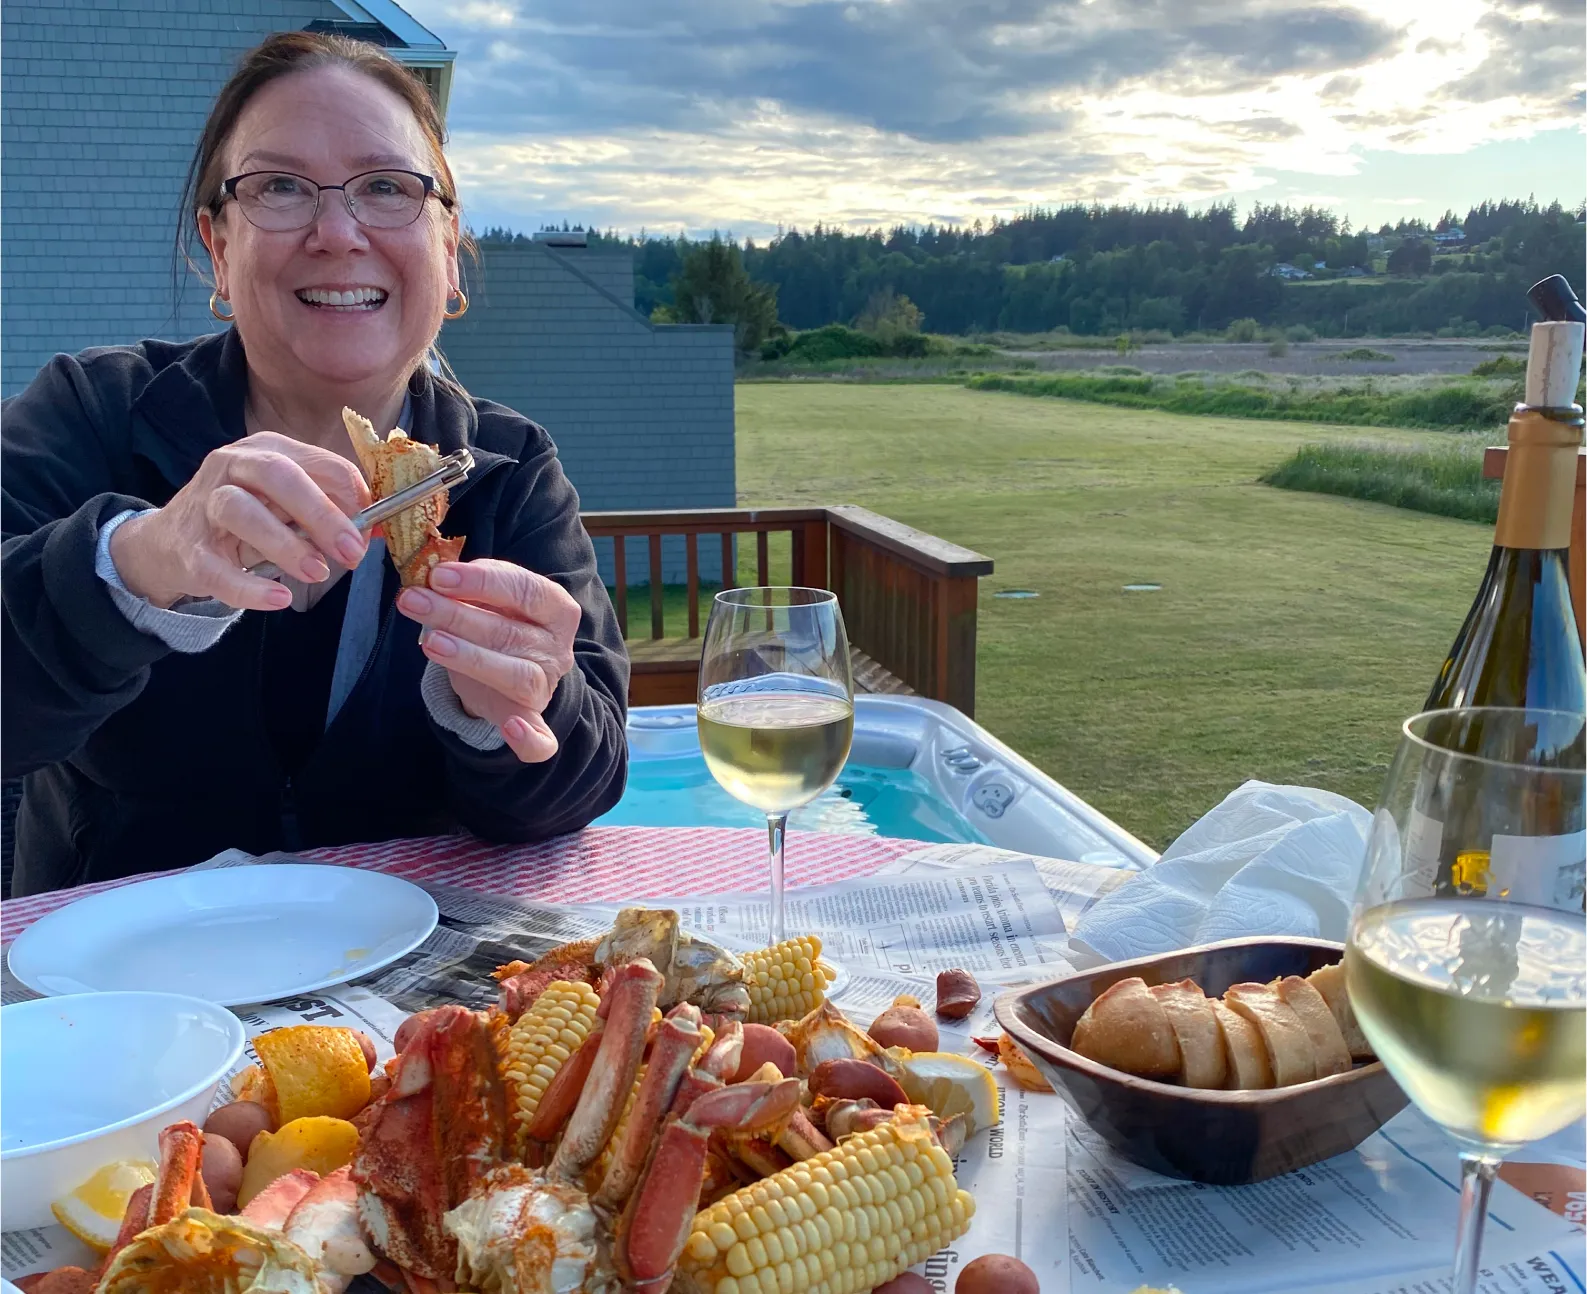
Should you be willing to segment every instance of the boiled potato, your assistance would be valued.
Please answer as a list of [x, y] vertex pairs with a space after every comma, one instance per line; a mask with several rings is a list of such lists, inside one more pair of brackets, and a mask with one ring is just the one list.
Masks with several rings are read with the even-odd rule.
[[731, 1082], [743, 1082], [765, 1063], [770, 1062], [785, 1076], [795, 1074], [797, 1067], [796, 1053], [792, 1044], [775, 1029], [761, 1024], [749, 1023], [743, 1025], [743, 1046], [741, 1063]]
[[200, 1173], [216, 1213], [227, 1214], [234, 1212], [238, 1206], [238, 1194], [243, 1180], [244, 1168], [243, 1158], [236, 1146], [229, 1138], [215, 1134], [206, 1134], [203, 1144]]
[[245, 1159], [251, 1142], [261, 1132], [274, 1130], [275, 1124], [270, 1112], [264, 1105], [253, 1101], [239, 1100], [220, 1107], [210, 1114], [203, 1126], [206, 1139], [225, 1138], [237, 1149], [240, 1159]]
[[962, 1270], [955, 1284], [955, 1294], [1040, 1294], [1039, 1282], [1034, 1272], [1020, 1260], [1007, 1255], [989, 1254], [975, 1259]]

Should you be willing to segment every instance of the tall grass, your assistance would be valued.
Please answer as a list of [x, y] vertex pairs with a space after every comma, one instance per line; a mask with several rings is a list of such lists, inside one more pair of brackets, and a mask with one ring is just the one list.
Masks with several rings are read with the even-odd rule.
[[996, 374], [976, 375], [966, 382], [972, 389], [1002, 391], [1031, 396], [1055, 397], [1186, 414], [1360, 425], [1457, 430], [1501, 427], [1508, 418], [1514, 398], [1513, 383], [1465, 378], [1447, 379], [1308, 380], [1252, 374], [1247, 380], [1178, 378], [1098, 372], [1019, 377]]
[[1366, 443], [1308, 444], [1263, 477], [1261, 482], [1283, 489], [1348, 496], [1404, 508], [1490, 524], [1498, 518], [1499, 482], [1482, 478], [1483, 442], [1480, 438], [1462, 437], [1412, 448]]

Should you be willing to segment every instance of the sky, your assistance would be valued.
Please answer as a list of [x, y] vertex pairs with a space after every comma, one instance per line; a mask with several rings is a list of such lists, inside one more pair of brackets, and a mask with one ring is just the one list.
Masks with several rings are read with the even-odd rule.
[[631, 233], [725, 232], [764, 240], [781, 228], [822, 223], [860, 229], [933, 221], [964, 224], [1069, 201], [1325, 205], [1366, 226], [1465, 209], [1485, 197], [1532, 195], [1574, 206], [1587, 196], [1583, 0], [853, 0], [404, 0], [404, 6], [458, 52], [449, 116], [451, 158], [471, 226], [531, 230], [564, 220]]

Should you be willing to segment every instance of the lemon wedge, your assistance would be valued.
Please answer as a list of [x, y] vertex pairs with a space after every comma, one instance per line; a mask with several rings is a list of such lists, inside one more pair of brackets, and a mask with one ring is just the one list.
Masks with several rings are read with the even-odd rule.
[[102, 1253], [108, 1252], [114, 1243], [131, 1196], [138, 1188], [156, 1181], [156, 1165], [145, 1161], [118, 1161], [102, 1167], [67, 1195], [52, 1203], [51, 1210], [58, 1221], [77, 1238]]
[[998, 1088], [992, 1074], [976, 1060], [957, 1054], [941, 1052], [917, 1052], [898, 1057], [899, 1071], [895, 1076], [911, 1101], [928, 1106], [935, 1114], [945, 1119], [961, 1113], [968, 1113], [971, 1134], [993, 1127], [999, 1119]]

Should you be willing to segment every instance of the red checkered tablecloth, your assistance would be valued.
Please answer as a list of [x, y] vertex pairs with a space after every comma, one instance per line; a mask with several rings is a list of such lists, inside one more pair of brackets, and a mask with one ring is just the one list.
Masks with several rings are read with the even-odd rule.
[[[768, 885], [766, 832], [760, 829], [604, 827], [525, 846], [500, 846], [463, 836], [414, 839], [304, 851], [301, 856], [309, 860], [383, 871], [418, 882], [439, 882], [488, 893], [551, 902], [627, 901], [654, 897], [753, 892]], [[789, 833], [786, 848], [788, 886], [819, 884], [870, 874], [893, 859], [921, 846], [921, 841], [808, 832]], [[38, 918], [79, 898], [142, 880], [163, 871], [12, 900], [0, 905], [0, 942], [8, 942]]]

